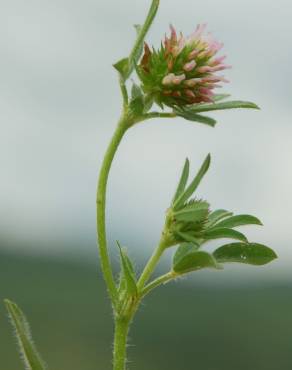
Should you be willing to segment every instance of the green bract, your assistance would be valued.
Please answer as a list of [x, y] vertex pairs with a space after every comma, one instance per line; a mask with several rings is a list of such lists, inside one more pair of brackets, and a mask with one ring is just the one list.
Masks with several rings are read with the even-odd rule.
[[126, 253], [126, 250], [121, 248], [121, 247], [118, 241], [117, 243], [120, 251], [121, 265], [120, 283], [119, 290], [120, 294], [123, 294], [125, 290], [126, 292], [129, 296], [135, 296], [137, 295], [137, 291], [136, 278], [133, 266], [129, 258]]
[[19, 346], [19, 350], [24, 363], [27, 370], [46, 370], [47, 368], [45, 364], [37, 351], [32, 339], [30, 328], [25, 316], [18, 306], [14, 303], [8, 300], [5, 300], [5, 304], [8, 311], [11, 322], [15, 330], [15, 335]]

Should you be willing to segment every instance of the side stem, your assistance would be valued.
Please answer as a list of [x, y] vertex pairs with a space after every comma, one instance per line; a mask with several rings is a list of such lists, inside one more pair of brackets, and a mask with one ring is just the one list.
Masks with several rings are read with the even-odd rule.
[[149, 260], [145, 267], [143, 272], [142, 273], [137, 284], [138, 289], [140, 292], [143, 288], [146, 282], [148, 281], [152, 274], [155, 268], [159, 261], [159, 260], [163, 253], [165, 249], [165, 242], [163, 236], [162, 237], [158, 246]]
[[174, 279], [175, 279], [176, 276], [174, 272], [172, 271], [169, 272], [161, 276], [154, 280], [150, 283], [144, 287], [144, 288], [141, 292], [141, 297], [144, 297], [151, 291], [155, 288], [161, 285], [161, 284], [165, 284], [170, 281]]
[[125, 113], [121, 118], [114, 134], [106, 152], [100, 172], [97, 190], [96, 204], [97, 220], [97, 235], [102, 271], [108, 290], [111, 299], [114, 306], [116, 305], [117, 299], [117, 291], [107, 247], [106, 228], [105, 212], [106, 198], [106, 188], [110, 169], [114, 156], [121, 141], [127, 129]]

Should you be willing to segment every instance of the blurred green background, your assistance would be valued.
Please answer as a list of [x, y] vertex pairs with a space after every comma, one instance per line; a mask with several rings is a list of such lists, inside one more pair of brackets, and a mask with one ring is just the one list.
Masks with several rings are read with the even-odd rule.
[[[221, 282], [222, 272], [206, 274], [202, 281], [199, 274], [194, 274], [195, 279], [188, 284], [183, 280], [159, 289], [149, 295], [140, 309], [130, 334], [129, 347], [129, 369], [158, 370], [198, 369], [203, 370], [244, 370], [248, 369], [263, 370], [290, 370], [292, 366], [292, 318], [291, 311], [292, 305], [291, 282], [278, 280], [260, 279], [257, 273], [252, 284], [242, 284], [243, 278], [231, 283]], [[87, 260], [73, 261], [36, 257], [20, 257], [15, 254], [1, 253], [0, 261], [1, 300], [5, 297], [15, 300], [23, 309], [29, 318], [35, 340], [50, 369], [91, 370], [97, 369], [110, 370], [113, 329], [109, 303], [105, 293], [103, 282], [95, 264]], [[18, 357], [15, 342], [2, 304], [1, 306], [0, 325], [0, 349], [1, 369], [10, 370], [21, 370], [23, 367]], [[223, 273], [232, 277], [229, 271]]]

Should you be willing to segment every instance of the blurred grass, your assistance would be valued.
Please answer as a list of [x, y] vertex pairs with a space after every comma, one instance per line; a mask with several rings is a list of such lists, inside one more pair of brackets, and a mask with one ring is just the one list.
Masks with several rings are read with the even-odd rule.
[[[291, 284], [278, 281], [275, 285], [219, 287], [215, 285], [202, 286], [197, 283], [188, 286], [180, 282], [155, 291], [146, 300], [139, 312], [131, 331], [129, 346], [129, 369], [150, 370], [248, 370], [287, 370], [292, 368], [292, 303]], [[40, 351], [52, 370], [110, 370], [113, 326], [110, 307], [100, 275], [94, 265], [83, 261], [59, 261], [47, 258], [26, 257], [2, 253], [0, 257], [0, 299], [7, 297], [17, 302], [25, 312], [31, 324], [34, 338]], [[21, 370], [23, 367], [18, 357], [15, 343], [3, 304], [0, 306], [0, 370]]]

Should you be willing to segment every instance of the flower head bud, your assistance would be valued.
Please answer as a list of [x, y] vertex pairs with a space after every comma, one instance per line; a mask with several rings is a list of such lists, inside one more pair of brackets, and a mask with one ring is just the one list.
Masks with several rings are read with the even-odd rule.
[[195, 240], [200, 238], [205, 229], [208, 220], [209, 210], [209, 203], [205, 201], [196, 199], [193, 199], [188, 202], [178, 211], [171, 211], [170, 216], [168, 223], [167, 242], [167, 246], [173, 246], [185, 240], [181, 237], [187, 234], [191, 238]]
[[219, 82], [228, 82], [223, 76], [219, 76], [214, 73], [224, 70], [231, 67], [223, 63], [226, 56], [217, 56], [217, 53], [224, 45], [215, 41], [210, 33], [206, 33], [206, 24], [202, 25], [198, 25], [194, 33], [187, 37], [177, 33], [173, 26], [170, 26], [170, 37], [166, 36], [164, 42], [159, 50], [151, 49], [145, 42], [144, 54], [140, 64], [137, 67], [138, 74], [142, 82], [142, 86], [145, 93], [153, 96], [154, 100], [160, 105], [175, 106], [182, 106], [205, 102], [213, 102], [214, 89], [222, 86], [215, 84]]

